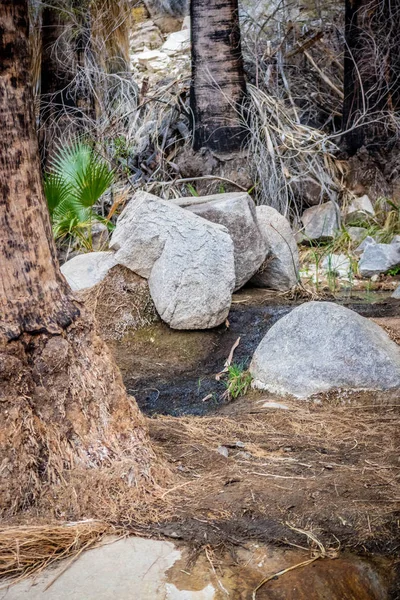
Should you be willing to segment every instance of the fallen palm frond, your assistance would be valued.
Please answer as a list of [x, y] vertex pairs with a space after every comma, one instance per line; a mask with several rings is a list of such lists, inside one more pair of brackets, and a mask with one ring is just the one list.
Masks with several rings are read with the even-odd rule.
[[17, 527], [11, 527], [0, 530], [0, 577], [7, 577], [7, 581], [3, 588], [26, 577], [39, 572], [50, 565], [67, 557], [72, 557], [93, 546], [100, 541], [105, 534], [115, 532], [113, 528], [105, 522], [93, 520], [85, 521], [60, 525], [52, 525]]
[[249, 96], [248, 124], [249, 132], [249, 154], [259, 183], [258, 190], [258, 203], [267, 203], [286, 215], [295, 204], [294, 200], [301, 192], [304, 186], [315, 186], [319, 191], [320, 200], [337, 200], [338, 194], [342, 188], [342, 178], [343, 174], [340, 163], [336, 161], [333, 154], [338, 149], [326, 133], [311, 127], [298, 123], [292, 107], [288, 107], [283, 101], [268, 94], [260, 89], [249, 85]]

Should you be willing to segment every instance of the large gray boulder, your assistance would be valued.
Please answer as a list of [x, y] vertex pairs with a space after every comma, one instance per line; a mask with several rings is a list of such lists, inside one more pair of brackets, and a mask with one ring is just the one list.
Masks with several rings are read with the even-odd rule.
[[257, 348], [250, 366], [250, 371], [254, 379], [254, 387], [268, 390], [274, 393], [305, 398], [313, 394], [337, 388], [382, 390], [400, 387], [400, 347], [388, 337], [384, 330], [375, 323], [346, 308], [330, 302], [309, 302], [295, 309], [272, 326]]
[[275, 209], [268, 206], [257, 206], [256, 211], [257, 219], [268, 249], [266, 257], [258, 271], [251, 279], [251, 283], [257, 287], [273, 289], [280, 291], [285, 291], [290, 289], [296, 285], [298, 281], [299, 265], [299, 256], [297, 243], [288, 220]]
[[307, 209], [303, 212], [301, 219], [304, 228], [302, 233], [304, 241], [323, 241], [333, 239], [337, 233], [340, 225], [340, 217], [337, 205], [334, 202], [330, 201]]
[[[376, 243], [372, 238], [368, 238], [363, 243], [365, 247], [360, 259], [358, 267], [360, 275], [364, 277], [370, 277], [384, 273], [385, 273], [390, 269], [400, 265], [400, 243], [396, 240], [389, 244]], [[368, 244], [364, 244], [368, 239]]]
[[92, 287], [104, 279], [110, 269], [116, 265], [117, 261], [113, 252], [93, 252], [79, 255], [64, 263], [61, 267], [61, 271], [73, 291], [76, 291]]
[[160, 317], [174, 329], [202, 329], [214, 327], [222, 323], [227, 317], [231, 302], [231, 297], [235, 284], [234, 252], [233, 243], [226, 228], [206, 220], [171, 203], [144, 192], [137, 192], [119, 218], [109, 246], [115, 250], [116, 261], [143, 277], [148, 278], [150, 293]]
[[263, 235], [257, 220], [255, 204], [250, 196], [245, 192], [219, 194], [201, 197], [192, 197], [176, 199], [174, 202], [203, 218], [226, 227], [234, 243], [235, 267], [236, 279], [235, 290], [239, 289], [253, 276], [265, 259], [266, 251], [266, 246]]

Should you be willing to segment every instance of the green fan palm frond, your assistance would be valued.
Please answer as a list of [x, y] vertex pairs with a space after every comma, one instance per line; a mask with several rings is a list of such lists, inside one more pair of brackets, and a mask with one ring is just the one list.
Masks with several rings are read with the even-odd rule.
[[94, 158], [86, 167], [85, 172], [81, 174], [77, 174], [72, 189], [76, 200], [86, 207], [93, 206], [112, 184], [114, 176], [114, 174], [105, 162], [97, 162]]
[[69, 145], [58, 148], [51, 161], [50, 168], [51, 172], [60, 176], [67, 182], [74, 186], [77, 177], [84, 175], [88, 166], [92, 160], [93, 154], [93, 149], [87, 144], [81, 141], [72, 141]]
[[91, 227], [91, 223], [94, 219], [103, 220], [92, 208], [112, 184], [114, 179], [114, 172], [102, 158], [98, 156], [90, 146], [80, 141], [76, 141], [68, 146], [60, 148], [53, 158], [50, 173], [45, 176], [44, 185], [45, 192], [53, 224], [53, 231], [56, 238], [71, 234], [80, 236], [82, 229]]
[[70, 197], [72, 193], [72, 189], [70, 185], [66, 183], [64, 179], [60, 176], [56, 174], [52, 173], [45, 176], [43, 184], [44, 186], [44, 190], [50, 214], [52, 215], [57, 206]]

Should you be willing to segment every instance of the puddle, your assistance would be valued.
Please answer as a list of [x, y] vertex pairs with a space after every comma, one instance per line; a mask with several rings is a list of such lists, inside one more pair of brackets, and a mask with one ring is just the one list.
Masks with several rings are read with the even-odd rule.
[[[203, 415], [216, 410], [227, 402], [222, 396], [226, 388], [223, 381], [216, 381], [215, 375], [221, 371], [233, 345], [240, 336], [240, 342], [234, 353], [234, 363], [248, 367], [256, 347], [272, 325], [301, 303], [291, 302], [269, 291], [245, 289], [234, 295], [231, 311], [228, 318], [229, 323], [211, 330], [190, 332], [174, 331], [163, 323], [128, 334], [123, 340], [112, 344], [115, 355], [129, 393], [135, 396], [142, 411], [148, 415], [165, 414], [174, 416], [191, 415]], [[374, 318], [399, 316], [399, 304], [388, 298], [386, 293], [368, 292], [368, 301], [363, 294], [337, 298], [337, 302], [354, 310], [363, 316]]]

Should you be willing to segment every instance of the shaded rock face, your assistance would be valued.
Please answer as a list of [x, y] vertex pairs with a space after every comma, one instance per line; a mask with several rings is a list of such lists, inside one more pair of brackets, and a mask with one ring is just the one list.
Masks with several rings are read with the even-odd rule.
[[169, 202], [160, 199], [144, 192], [137, 192], [119, 218], [109, 246], [116, 251], [116, 261], [143, 277], [148, 278], [151, 296], [161, 318], [174, 329], [202, 329], [214, 327], [222, 323], [228, 315], [235, 282], [234, 257], [233, 243], [226, 228], [208, 221]]
[[260, 268], [251, 280], [251, 284], [257, 287], [274, 289], [280, 291], [285, 291], [290, 289], [298, 283], [299, 259], [297, 243], [293, 234], [289, 221], [274, 208], [266, 206], [256, 206], [256, 213], [258, 222], [268, 249], [267, 256]]
[[188, 0], [145, 0], [145, 5], [153, 20], [162, 32], [170, 33], [171, 32], [177, 31], [181, 28], [183, 19], [189, 12], [189, 4]]
[[78, 294], [84, 302], [88, 310], [92, 312], [95, 318], [102, 338], [107, 341], [112, 340], [120, 340], [129, 331], [135, 331], [160, 321], [149, 291], [148, 281], [121, 265], [117, 265], [110, 269], [103, 280], [92, 288], [83, 290]]
[[191, 197], [178, 199], [176, 203], [203, 218], [226, 227], [233, 241], [234, 246], [235, 268], [236, 281], [235, 290], [239, 289], [248, 281], [264, 261], [266, 252], [266, 244], [257, 220], [255, 203], [247, 193], [226, 193], [196, 198]]
[[154, 11], [160, 14], [167, 14], [171, 16], [182, 17], [188, 14], [189, 8], [189, 4], [188, 0], [145, 0], [145, 4], [152, 13]]
[[268, 332], [256, 350], [250, 366], [250, 371], [254, 379], [254, 386], [284, 395], [288, 394], [301, 398], [336, 388], [385, 390], [400, 387], [400, 347], [391, 340], [381, 327], [348, 309], [329, 302], [309, 302], [295, 309], [288, 315], [279, 320]]
[[61, 271], [73, 291], [76, 291], [94, 286], [104, 279], [110, 269], [117, 264], [113, 252], [92, 252], [90, 253], [78, 255], [65, 263], [61, 266]]
[[299, 181], [292, 181], [291, 186], [298, 200], [305, 206], [309, 207], [321, 204], [324, 200], [328, 200], [325, 192], [322, 187], [320, 183], [311, 178], [303, 178]]
[[400, 244], [396, 239], [390, 244], [385, 244], [377, 243], [371, 238], [366, 238], [358, 250], [363, 246], [363, 251], [359, 263], [359, 272], [362, 277], [370, 277], [384, 273], [385, 273], [390, 269], [400, 265]]
[[339, 213], [336, 205], [332, 202], [328, 202], [323, 204], [306, 209], [303, 214], [301, 219], [304, 227], [303, 238], [305, 241], [322, 240], [328, 240], [334, 238], [339, 227]]

